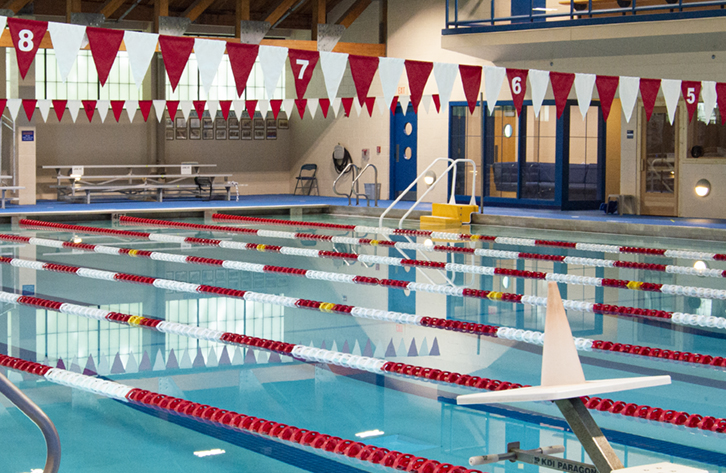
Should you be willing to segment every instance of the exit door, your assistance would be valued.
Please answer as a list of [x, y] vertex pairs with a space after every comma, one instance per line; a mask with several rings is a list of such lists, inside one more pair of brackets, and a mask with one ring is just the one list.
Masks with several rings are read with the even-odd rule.
[[[401, 105], [397, 104], [396, 113], [391, 116], [391, 152], [390, 175], [390, 198], [395, 199], [417, 178], [417, 116], [413, 111], [412, 105], [408, 104], [407, 112], [404, 116]], [[416, 201], [416, 185], [401, 199]]]

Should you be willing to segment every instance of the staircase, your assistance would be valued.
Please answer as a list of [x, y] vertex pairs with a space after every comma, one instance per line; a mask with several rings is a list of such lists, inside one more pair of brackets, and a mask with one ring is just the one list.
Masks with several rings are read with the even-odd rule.
[[444, 204], [432, 203], [432, 215], [420, 217], [421, 228], [426, 228], [459, 227], [465, 223], [470, 223], [471, 219], [471, 214], [478, 211], [478, 207], [474, 205]]

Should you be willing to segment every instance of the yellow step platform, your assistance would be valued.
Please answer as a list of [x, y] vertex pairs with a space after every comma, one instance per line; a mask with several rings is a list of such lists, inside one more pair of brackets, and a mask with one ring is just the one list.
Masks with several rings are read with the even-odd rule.
[[421, 229], [432, 229], [432, 227], [438, 228], [445, 227], [461, 227], [461, 221], [457, 218], [437, 216], [429, 216], [425, 215], [420, 217]]
[[461, 223], [470, 223], [471, 219], [471, 214], [478, 211], [478, 207], [474, 205], [443, 204], [434, 203], [432, 205], [432, 215], [438, 217], [444, 217], [456, 219]]

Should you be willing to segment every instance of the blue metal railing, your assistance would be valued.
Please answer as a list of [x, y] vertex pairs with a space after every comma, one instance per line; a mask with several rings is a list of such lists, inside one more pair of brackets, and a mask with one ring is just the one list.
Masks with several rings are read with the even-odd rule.
[[[636, 20], [636, 15], [638, 20], [664, 20], [688, 17], [709, 17], [726, 15], [726, 0], [703, 0], [699, 1], [663, 0], [663, 4], [647, 5], [638, 5], [636, 0], [615, 0], [619, 6], [618, 8], [597, 8], [598, 1], [593, 9], [593, 0], [588, 0], [586, 4], [581, 1], [569, 0], [569, 11], [549, 13], [535, 10], [534, 0], [529, 0], [528, 14], [524, 14], [496, 17], [495, 6], [499, 4], [509, 9], [515, 0], [491, 0], [490, 18], [460, 20], [459, 0], [446, 0], [446, 28], [442, 34], [451, 34], [488, 31], [494, 31], [505, 25], [510, 29], [525, 29], [533, 27], [562, 27], [571, 23], [580, 25], [585, 24], [590, 20], [599, 20], [592, 23], [598, 23], [606, 19], [608, 23], [630, 22]], [[541, 24], [551, 20], [555, 20], [546, 25]], [[646, 16], [642, 14], [659, 14]], [[452, 3], [453, 5], [453, 21], [452, 17]]]

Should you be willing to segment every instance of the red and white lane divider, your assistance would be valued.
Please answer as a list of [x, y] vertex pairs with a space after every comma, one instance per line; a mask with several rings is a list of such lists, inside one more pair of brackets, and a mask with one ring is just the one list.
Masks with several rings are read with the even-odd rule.
[[[245, 228], [245, 234], [254, 234], [258, 236], [280, 238], [295, 240], [309, 240], [328, 241], [335, 243], [365, 246], [374, 246], [391, 247], [403, 250], [413, 250], [425, 252], [436, 252], [470, 254], [476, 256], [489, 257], [499, 259], [519, 259], [542, 260], [585, 266], [619, 268], [645, 270], [678, 274], [721, 278], [726, 277], [726, 270], [714, 269], [702, 269], [686, 266], [667, 265], [567, 256], [496, 250], [481, 248], [466, 248], [444, 245], [432, 245], [410, 242], [396, 242], [388, 240], [377, 240], [351, 237], [275, 231]], [[122, 224], [187, 229], [192, 225], [194, 229], [222, 232], [238, 232], [241, 227], [232, 227], [198, 224], [123, 216], [119, 219]]]
[[686, 250], [671, 250], [652, 248], [583, 243], [547, 240], [504, 237], [470, 234], [459, 234], [447, 232], [438, 232], [427, 230], [415, 230], [397, 229], [385, 227], [372, 227], [323, 223], [228, 215], [216, 213], [212, 215], [214, 220], [223, 221], [234, 221], [289, 226], [300, 226], [351, 231], [362, 233], [376, 233], [384, 235], [405, 235], [426, 237], [458, 241], [488, 241], [496, 243], [534, 247], [558, 247], [597, 252], [621, 254], [643, 254], [676, 258], [726, 261], [726, 254], [711, 253]]
[[[359, 261], [370, 264], [385, 264], [391, 266], [425, 267], [455, 272], [493, 276], [495, 275], [544, 280], [573, 285], [582, 285], [600, 287], [610, 287], [622, 289], [656, 292], [673, 295], [726, 300], [726, 290], [698, 287], [652, 283], [619, 279], [591, 277], [574, 275], [460, 264], [373, 255], [363, 255], [311, 249], [210, 239], [204, 239], [174, 235], [98, 229], [92, 227], [82, 227], [57, 223], [43, 222], [42, 227], [78, 231], [84, 231], [82, 228], [94, 228], [93, 233], [120, 235], [120, 231], [126, 236], [168, 243], [187, 243], [239, 250], [253, 250], [316, 258], [324, 257]], [[462, 288], [446, 288], [453, 294]], [[37, 226], [37, 222], [25, 221], [28, 226]], [[180, 255], [179, 258], [188, 258]], [[132, 250], [139, 252], [143, 250]]]
[[480, 471], [395, 451], [333, 436], [235, 412], [222, 409], [129, 386], [116, 382], [103, 380], [34, 362], [0, 354], [0, 366], [41, 376], [51, 382], [67, 386], [127, 403], [140, 405], [174, 415], [190, 418], [196, 421], [236, 431], [250, 433], [283, 443], [299, 445], [397, 470], [414, 471], [433, 473], [481, 473]]

